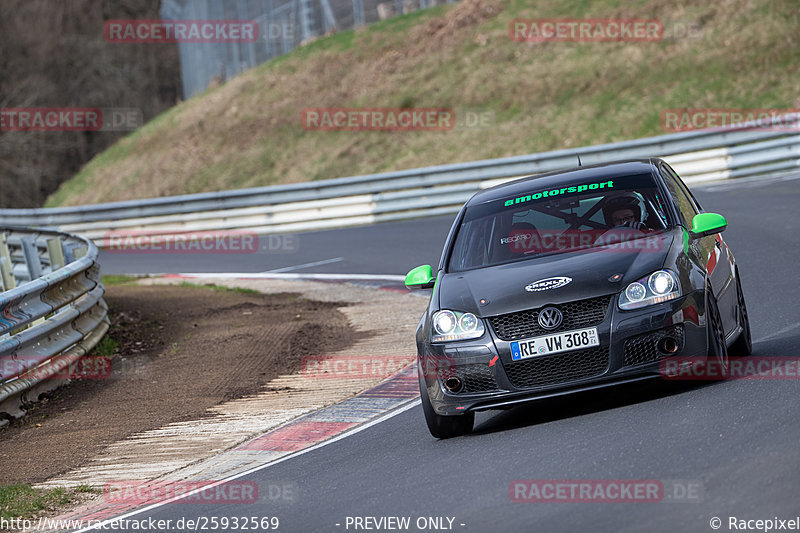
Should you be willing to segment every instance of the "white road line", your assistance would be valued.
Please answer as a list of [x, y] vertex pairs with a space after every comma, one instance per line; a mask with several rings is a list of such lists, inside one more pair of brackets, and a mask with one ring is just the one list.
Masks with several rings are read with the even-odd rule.
[[335, 258], [313, 262], [292, 266], [266, 271], [263, 273], [275, 273], [288, 272], [294, 270], [327, 264], [339, 262], [343, 260], [343, 256]]
[[781, 336], [781, 335], [799, 327], [800, 327], [800, 322], [793, 324], [783, 328], [765, 337], [760, 338], [755, 342], [761, 342], [775, 338]]
[[93, 525], [73, 532], [78, 533], [100, 529], [108, 529], [108, 524], [116, 520], [123, 520], [166, 505], [206, 490], [267, 468], [318, 449], [362, 431], [400, 414], [421, 404], [420, 399], [416, 398], [374, 420], [346, 431], [336, 436], [315, 445], [277, 459], [271, 462], [214, 482], [194, 490], [155, 504], [114, 517]]
[[[304, 280], [329, 280], [334, 281], [339, 280], [343, 281], [350, 280], [403, 282], [406, 276], [398, 275], [348, 274], [302, 273], [286, 273], [264, 272], [257, 273], [239, 272], [237, 273], [166, 273], [148, 274], [147, 277], [154, 277], [158, 278], [162, 277], [177, 276], [189, 278], [234, 279], [281, 279]], [[130, 276], [141, 276], [141, 274], [130, 274]]]

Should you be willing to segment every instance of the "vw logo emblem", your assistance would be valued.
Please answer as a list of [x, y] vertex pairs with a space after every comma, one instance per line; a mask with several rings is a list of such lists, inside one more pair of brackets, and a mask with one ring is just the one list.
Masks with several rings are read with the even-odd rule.
[[541, 327], [548, 330], [555, 329], [561, 325], [563, 321], [563, 314], [557, 307], [547, 307], [538, 312], [538, 322]]

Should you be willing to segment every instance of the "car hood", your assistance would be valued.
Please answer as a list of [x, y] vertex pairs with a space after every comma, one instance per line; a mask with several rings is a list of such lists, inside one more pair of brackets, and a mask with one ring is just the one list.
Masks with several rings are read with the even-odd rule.
[[[442, 276], [438, 290], [440, 308], [474, 313], [481, 317], [491, 316], [554, 304], [617, 293], [628, 284], [662, 267], [670, 247], [675, 239], [674, 231], [649, 236], [649, 247], [641, 250], [617, 248], [608, 246], [568, 253], [553, 254], [521, 261], [463, 272], [449, 273]], [[561, 287], [535, 291], [525, 290], [527, 286], [537, 281], [554, 277], [567, 277], [573, 280]], [[621, 274], [619, 281], [611, 281], [612, 275]]]

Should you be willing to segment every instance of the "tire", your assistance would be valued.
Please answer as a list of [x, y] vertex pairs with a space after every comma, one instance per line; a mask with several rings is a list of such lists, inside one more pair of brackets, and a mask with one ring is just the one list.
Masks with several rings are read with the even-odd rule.
[[462, 415], [446, 416], [435, 413], [422, 378], [420, 378], [420, 393], [424, 415], [429, 430], [432, 436], [439, 439], [445, 439], [464, 435], [468, 434], [472, 431], [475, 417], [474, 412], [468, 412]]
[[716, 361], [721, 367], [720, 377], [724, 378], [727, 374], [729, 366], [729, 360], [728, 349], [726, 343], [724, 329], [720, 315], [717, 302], [709, 286], [708, 293], [707, 316], [707, 325], [708, 347], [707, 357], [709, 361]]
[[730, 355], [740, 357], [752, 355], [752, 339], [749, 318], [739, 276], [737, 268], [736, 274], [737, 282], [736, 286], [737, 292], [737, 298], [739, 310], [740, 326], [742, 330], [739, 336], [729, 349]]

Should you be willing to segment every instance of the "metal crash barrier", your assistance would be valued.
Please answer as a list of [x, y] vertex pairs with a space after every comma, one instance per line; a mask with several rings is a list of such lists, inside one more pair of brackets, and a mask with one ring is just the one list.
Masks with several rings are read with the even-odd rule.
[[72, 207], [29, 209], [0, 209], [0, 224], [51, 226], [88, 237], [101, 246], [107, 246], [110, 237], [131, 234], [144, 236], [167, 235], [208, 231], [239, 230], [262, 234], [316, 230], [455, 213], [466, 200], [477, 191], [518, 177], [575, 166], [579, 155], [584, 165], [616, 160], [657, 156], [664, 157], [688, 183], [724, 179], [786, 173], [800, 169], [800, 123], [797, 116], [781, 117], [780, 127], [768, 128], [740, 125], [718, 130], [691, 131], [616, 143], [503, 158], [304, 183]]
[[0, 342], [0, 416], [20, 417], [24, 414], [24, 405], [37, 400], [39, 395], [55, 388], [68, 380], [68, 368], [87, 353], [103, 338], [109, 327], [108, 308], [103, 298], [104, 288], [100, 280], [100, 268], [97, 262], [98, 248], [93, 242], [83, 237], [55, 231], [8, 226], [0, 228]]

